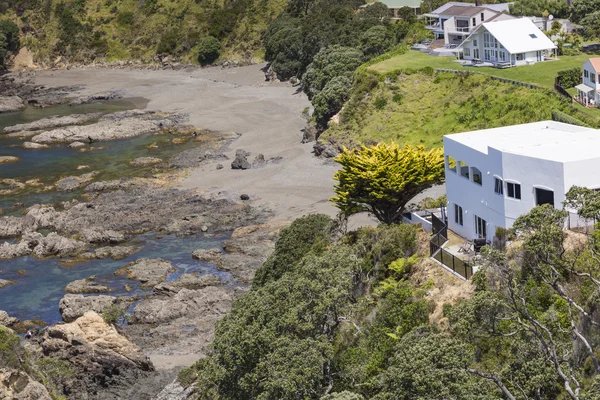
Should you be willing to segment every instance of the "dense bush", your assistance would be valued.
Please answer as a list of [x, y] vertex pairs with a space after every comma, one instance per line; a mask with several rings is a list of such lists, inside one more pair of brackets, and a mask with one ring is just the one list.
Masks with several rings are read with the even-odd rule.
[[318, 126], [322, 128], [326, 127], [330, 119], [340, 111], [350, 95], [352, 84], [352, 80], [347, 76], [337, 76], [327, 83], [324, 89], [319, 92], [313, 99], [314, 112], [313, 115]]
[[558, 110], [551, 110], [552, 120], [556, 121], [580, 126], [589, 127], [589, 125], [579, 119]]
[[388, 31], [384, 26], [379, 25], [371, 28], [362, 34], [360, 38], [360, 48], [366, 57], [373, 57], [378, 56], [386, 52], [395, 42]]
[[308, 67], [306, 72], [303, 76], [303, 81], [304, 85], [303, 89], [310, 99], [314, 97], [334, 78], [342, 76], [351, 77], [358, 66], [360, 66], [363, 60], [363, 54], [360, 50], [351, 47], [333, 46], [322, 50], [315, 56], [313, 61]]
[[313, 214], [296, 219], [290, 226], [282, 230], [274, 251], [260, 269], [256, 272], [253, 283], [254, 286], [262, 286], [271, 281], [277, 280], [285, 273], [293, 270], [303, 257], [312, 250], [321, 248], [329, 242], [329, 238], [330, 232], [333, 226], [333, 221], [328, 216], [321, 214]]
[[556, 18], [569, 18], [570, 14], [569, 6], [566, 1], [558, 0], [517, 0], [512, 4], [510, 6], [510, 14], [520, 16], [530, 16], [547, 17], [548, 15], [552, 15]]
[[575, 86], [581, 83], [582, 75], [582, 67], [576, 67], [568, 69], [559, 71], [557, 72], [559, 84], [565, 88], [570, 88]]
[[212, 36], [209, 36], [202, 39], [201, 40], [198, 45], [198, 60], [201, 65], [207, 65], [212, 63], [217, 60], [220, 55], [221, 47], [220, 43], [218, 39]]

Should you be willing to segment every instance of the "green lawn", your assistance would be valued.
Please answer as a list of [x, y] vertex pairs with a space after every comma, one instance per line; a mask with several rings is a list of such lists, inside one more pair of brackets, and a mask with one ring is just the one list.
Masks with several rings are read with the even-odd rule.
[[533, 84], [545, 87], [552, 88], [557, 71], [574, 67], [580, 67], [591, 55], [584, 54], [573, 56], [562, 56], [556, 61], [549, 61], [534, 64], [503, 69], [488, 67], [464, 67], [453, 58], [449, 57], [433, 57], [415, 50], [411, 50], [404, 54], [391, 58], [375, 65], [371, 66], [370, 69], [384, 73], [395, 69], [410, 68], [421, 68], [429, 66], [435, 68], [451, 69], [480, 72], [491, 75]]

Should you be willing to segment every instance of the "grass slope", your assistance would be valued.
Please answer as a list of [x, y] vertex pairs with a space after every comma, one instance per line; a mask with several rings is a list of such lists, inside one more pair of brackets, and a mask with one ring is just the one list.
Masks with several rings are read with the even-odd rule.
[[8, 0], [8, 7], [0, 8], [0, 18], [5, 17], [17, 22], [25, 34], [22, 43], [35, 53], [39, 61], [50, 62], [60, 55], [73, 61], [86, 62], [96, 59], [116, 60], [129, 58], [149, 61], [157, 52], [172, 54], [187, 62], [196, 60], [198, 53], [198, 41], [209, 34], [221, 40], [223, 58], [249, 60], [262, 57], [262, 35], [271, 21], [279, 15], [287, 5], [288, 0], [68, 0]]
[[[481, 75], [464, 75], [449, 73], [441, 73], [434, 76], [423, 73], [416, 73], [411, 75], [394, 73], [387, 76], [375, 78], [368, 75], [360, 78], [352, 95], [341, 114], [339, 124], [333, 124], [320, 137], [320, 141], [328, 141], [349, 146], [392, 140], [401, 143], [422, 144], [428, 147], [441, 147], [443, 135], [467, 131], [552, 119], [551, 110], [558, 110], [576, 117], [582, 117], [578, 112], [553, 91], [544, 89], [530, 89], [497, 81]], [[371, 90], [359, 89], [373, 79], [378, 79], [376, 83], [371, 82]]]

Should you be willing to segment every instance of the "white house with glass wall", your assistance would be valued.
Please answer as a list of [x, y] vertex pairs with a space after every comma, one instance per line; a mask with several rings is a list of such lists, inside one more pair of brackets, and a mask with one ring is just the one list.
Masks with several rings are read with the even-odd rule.
[[462, 43], [459, 48], [462, 53], [463, 59], [478, 62], [484, 62], [508, 66], [526, 65], [544, 61], [554, 56], [557, 48], [551, 40], [528, 18], [515, 18], [517, 19], [494, 20], [480, 24]]
[[600, 188], [600, 130], [551, 121], [533, 123], [448, 135], [444, 136], [448, 225], [452, 231], [467, 239], [484, 238], [491, 241], [498, 227], [510, 228], [519, 216], [528, 213], [535, 205], [548, 204], [561, 208], [567, 192], [574, 185], [596, 189]]
[[581, 103], [588, 106], [600, 106], [600, 58], [597, 57], [588, 59], [583, 65], [582, 78], [582, 83], [576, 86], [577, 91], [578, 91], [576, 99]]

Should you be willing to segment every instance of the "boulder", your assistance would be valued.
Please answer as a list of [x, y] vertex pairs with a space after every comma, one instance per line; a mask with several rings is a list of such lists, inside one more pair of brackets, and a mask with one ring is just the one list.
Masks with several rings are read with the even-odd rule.
[[9, 237], [13, 237], [18, 236], [22, 234], [24, 230], [24, 220], [21, 218], [13, 216], [5, 216], [0, 218], [0, 237], [6, 238]]
[[115, 272], [115, 275], [125, 275], [128, 279], [140, 281], [142, 284], [141, 288], [148, 289], [166, 280], [168, 274], [176, 271], [171, 262], [161, 259], [149, 259], [143, 258], [127, 264]]
[[209, 249], [201, 249], [195, 250], [192, 254], [192, 258], [200, 261], [217, 263], [220, 262], [223, 252], [218, 248], [213, 248]]
[[138, 166], [136, 167], [154, 165], [162, 162], [163, 160], [159, 158], [153, 157], [138, 157], [130, 162], [129, 164], [133, 166]]
[[5, 112], [11, 112], [18, 111], [25, 107], [24, 102], [20, 97], [16, 96], [0, 96], [0, 113]]
[[57, 256], [61, 257], [71, 255], [80, 252], [86, 248], [86, 244], [83, 242], [61, 236], [55, 232], [51, 232], [45, 237], [38, 233], [34, 233], [23, 236], [22, 242], [28, 243], [29, 247], [33, 249], [32, 254], [40, 258], [52, 256]]
[[112, 289], [104, 285], [95, 282], [95, 276], [91, 276], [84, 279], [76, 280], [71, 282], [65, 287], [65, 291], [69, 293], [84, 293], [88, 294], [97, 293], [103, 293], [108, 292]]
[[116, 303], [117, 299], [116, 297], [104, 295], [90, 296], [85, 297], [80, 294], [67, 294], [59, 301], [59, 310], [63, 320], [66, 322], [70, 322], [84, 315], [86, 312], [91, 311], [101, 314], [109, 307]]
[[13, 163], [18, 162], [19, 160], [19, 158], [14, 156], [0, 156], [0, 164]]
[[84, 147], [85, 145], [85, 143], [78, 141], [74, 141], [67, 146], [70, 148], [77, 148]]
[[236, 156], [234, 160], [231, 164], [231, 168], [234, 169], [239, 169], [243, 170], [250, 169], [252, 166], [248, 160], [247, 159], [248, 153], [243, 150], [237, 150], [236, 152]]
[[97, 172], [91, 172], [78, 176], [71, 176], [60, 179], [56, 184], [56, 189], [59, 191], [72, 191], [77, 189], [89, 182], [99, 173]]
[[125, 236], [121, 233], [113, 230], [102, 230], [84, 229], [81, 233], [81, 238], [85, 241], [89, 243], [114, 243], [114, 244], [122, 242], [125, 240]]
[[241, 200], [246, 201], [250, 199], [249, 195], [247, 194], [242, 194], [240, 197]]

